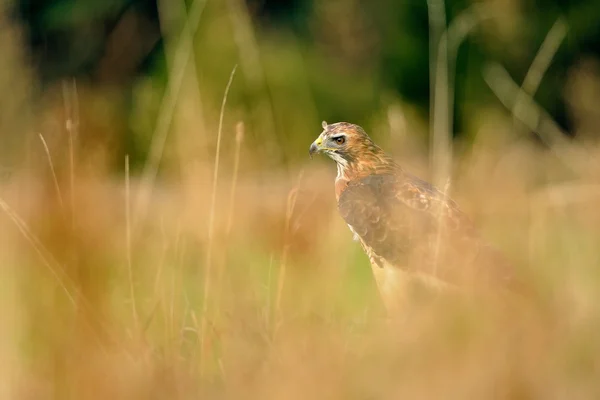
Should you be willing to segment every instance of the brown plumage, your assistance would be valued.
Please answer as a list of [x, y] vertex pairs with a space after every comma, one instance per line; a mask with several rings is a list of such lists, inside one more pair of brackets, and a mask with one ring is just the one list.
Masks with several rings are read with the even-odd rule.
[[323, 131], [310, 148], [310, 154], [324, 152], [337, 163], [338, 173], [335, 183], [335, 191], [339, 212], [359, 241], [370, 259], [375, 277], [384, 301], [388, 307], [393, 307], [404, 294], [405, 285], [414, 279], [439, 287], [454, 287], [462, 289], [486, 290], [510, 288], [516, 285], [515, 275], [510, 265], [501, 254], [482, 239], [471, 222], [454, 201], [430, 184], [406, 172], [389, 156], [373, 142], [361, 127], [343, 122], [328, 125], [323, 121]]

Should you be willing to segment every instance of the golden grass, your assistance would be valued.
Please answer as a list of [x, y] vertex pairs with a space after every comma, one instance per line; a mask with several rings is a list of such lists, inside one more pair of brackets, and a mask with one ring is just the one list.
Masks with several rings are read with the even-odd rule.
[[[598, 327], [598, 236], [600, 216], [594, 206], [600, 196], [592, 177], [581, 177], [579, 183], [531, 192], [531, 185], [553, 160], [540, 150], [511, 143], [504, 148], [480, 150], [490, 156], [475, 161], [456, 189], [461, 201], [489, 237], [508, 253], [540, 293], [540, 309], [535, 313], [517, 306], [480, 301], [470, 302], [447, 299], [414, 302], [406, 316], [393, 323], [387, 323], [374, 290], [368, 262], [335, 211], [332, 190], [332, 165], [308, 164], [301, 182], [283, 174], [263, 173], [240, 177], [236, 188], [234, 224], [229, 231], [227, 207], [216, 207], [213, 243], [214, 267], [221, 270], [206, 300], [203, 288], [209, 239], [204, 227], [210, 216], [210, 197], [202, 184], [157, 186], [149, 204], [150, 216], [127, 245], [126, 184], [107, 176], [78, 175], [74, 189], [76, 224], [72, 229], [55, 195], [51, 176], [28, 176], [3, 184], [3, 236], [4, 287], [13, 294], [3, 305], [14, 317], [3, 328], [3, 347], [12, 348], [12, 368], [8, 373], [11, 397], [160, 398], [207, 396], [214, 398], [243, 398], [484, 397], [551, 397], [581, 392], [584, 397], [596, 396], [599, 348], [595, 333]], [[539, 169], [509, 168], [494, 172], [494, 154], [521, 152], [510, 161], [537, 165]], [[223, 174], [216, 190], [216, 205], [226, 205], [231, 197], [231, 181]], [[204, 355], [201, 341], [203, 314], [206, 324]], [[133, 309], [133, 291], [138, 304], [139, 327]], [[205, 300], [219, 307], [206, 314]], [[139, 187], [132, 178], [131, 193]]]
[[[82, 122], [49, 132], [24, 147], [28, 156], [0, 186], [0, 296], [3, 318], [0, 327], [0, 394], [2, 398], [83, 398], [87, 399], [210, 398], [278, 399], [311, 398], [597, 398], [600, 394], [600, 344], [597, 333], [600, 326], [600, 213], [597, 206], [600, 195], [596, 162], [600, 149], [587, 145], [584, 158], [573, 159], [573, 146], [553, 143], [554, 154], [515, 132], [510, 114], [482, 109], [473, 145], [467, 150], [454, 149], [452, 193], [487, 236], [511, 258], [537, 293], [535, 308], [491, 299], [415, 298], [400, 319], [387, 320], [373, 283], [368, 260], [337, 213], [333, 192], [334, 166], [327, 160], [308, 160], [307, 144], [287, 167], [273, 168], [262, 156], [269, 143], [258, 143], [251, 123], [236, 126], [243, 112], [236, 108], [218, 114], [226, 81], [220, 80], [220, 95], [207, 98], [201, 122], [177, 117], [174, 98], [158, 118], [158, 142], [142, 175], [136, 175], [127, 158], [122, 172], [112, 173], [103, 155], [115, 150], [105, 142], [92, 149], [77, 144], [88, 122], [77, 115], [89, 106], [84, 88], [65, 90], [65, 101], [48, 101], [34, 123], [47, 128], [77, 117]], [[390, 149], [409, 170], [422, 171], [428, 160], [404, 147]], [[170, 132], [178, 144], [164, 163], [165, 175], [157, 175]], [[514, 85], [493, 74], [486, 78], [515, 98]], [[215, 168], [216, 132], [222, 133], [221, 170]], [[389, 128], [375, 123], [366, 130], [384, 132]], [[579, 166], [574, 172], [558, 162], [558, 153], [567, 164]], [[185, 68], [184, 63], [170, 72], [176, 76]], [[178, 107], [185, 108], [187, 99], [181, 96]], [[185, 165], [178, 174], [174, 164]]]

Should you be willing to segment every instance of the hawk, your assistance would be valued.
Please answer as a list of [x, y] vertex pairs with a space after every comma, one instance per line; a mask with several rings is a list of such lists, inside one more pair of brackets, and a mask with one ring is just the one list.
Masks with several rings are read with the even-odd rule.
[[337, 163], [337, 176], [335, 180], [335, 192], [338, 210], [369, 258], [378, 288], [386, 308], [394, 308], [406, 295], [407, 285], [415, 282], [424, 283], [426, 287], [486, 290], [497, 288], [511, 288], [516, 282], [513, 269], [500, 253], [482, 239], [473, 224], [454, 201], [432, 185], [407, 172], [379, 147], [371, 139], [360, 126], [344, 122], [329, 124], [322, 122], [323, 131], [310, 147], [309, 154], [324, 153]]

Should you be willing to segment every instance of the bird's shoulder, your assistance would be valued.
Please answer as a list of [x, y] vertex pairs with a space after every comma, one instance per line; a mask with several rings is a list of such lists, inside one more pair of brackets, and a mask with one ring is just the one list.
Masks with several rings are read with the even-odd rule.
[[397, 173], [373, 174], [349, 181], [338, 200], [338, 209], [343, 219], [359, 237], [362, 243], [374, 254], [385, 259], [392, 264], [402, 263], [408, 253], [412, 252], [416, 247], [423, 246], [431, 240], [441, 222], [453, 231], [460, 230], [461, 236], [470, 231], [471, 224], [453, 201], [429, 183], [405, 172], [401, 171]]
[[457, 224], [470, 225], [468, 219], [454, 200], [430, 183], [402, 170], [394, 173], [374, 174], [348, 181], [338, 200], [338, 208], [343, 211], [342, 215], [364, 207], [374, 206], [382, 212], [407, 212], [415, 215], [430, 216], [437, 218], [442, 214], [452, 225]]

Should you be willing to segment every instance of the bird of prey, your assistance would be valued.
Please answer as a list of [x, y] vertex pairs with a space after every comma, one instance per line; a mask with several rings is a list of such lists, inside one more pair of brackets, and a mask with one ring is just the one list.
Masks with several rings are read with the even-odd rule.
[[335, 193], [339, 212], [369, 257], [377, 285], [386, 308], [393, 308], [405, 299], [407, 284], [417, 281], [428, 287], [485, 290], [497, 288], [510, 289], [516, 281], [513, 269], [500, 253], [482, 239], [471, 222], [454, 201], [432, 185], [408, 173], [378, 146], [371, 139], [360, 126], [344, 122], [329, 124], [322, 122], [323, 131], [310, 147], [309, 156], [321, 151], [337, 163], [337, 176], [335, 182]]

